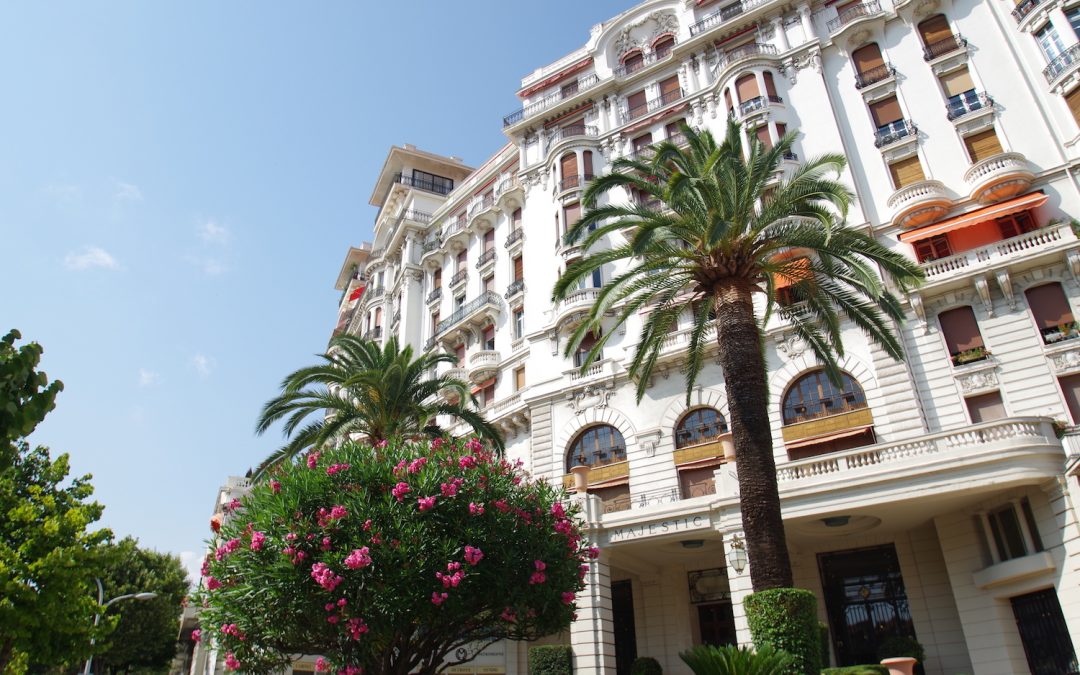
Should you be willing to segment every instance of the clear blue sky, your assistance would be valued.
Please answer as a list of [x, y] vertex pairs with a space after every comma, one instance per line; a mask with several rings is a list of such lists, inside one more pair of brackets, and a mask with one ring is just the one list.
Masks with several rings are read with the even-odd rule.
[[409, 143], [477, 165], [502, 145], [501, 116], [514, 109], [520, 77], [584, 44], [591, 26], [633, 5], [611, 0], [518, 2], [257, 2], [217, 1], [6, 3], [0, 9], [0, 333], [14, 326], [45, 347], [44, 369], [66, 384], [57, 408], [31, 440], [71, 454], [74, 473], [91, 473], [108, 527], [160, 550], [201, 555], [215, 491], [228, 474], [242, 474], [278, 445], [279, 436], [256, 438], [252, 432], [257, 411], [286, 374], [326, 347], [339, 296], [332, 286], [348, 246], [370, 238], [374, 209], [366, 204], [389, 145]]

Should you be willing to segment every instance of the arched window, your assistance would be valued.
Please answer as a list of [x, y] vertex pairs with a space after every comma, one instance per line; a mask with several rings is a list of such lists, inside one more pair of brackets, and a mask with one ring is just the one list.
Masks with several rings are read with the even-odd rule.
[[660, 38], [653, 46], [653, 50], [656, 59], [662, 59], [666, 57], [670, 54], [675, 43], [675, 38], [671, 35]]
[[626, 460], [626, 446], [622, 435], [617, 428], [609, 425], [596, 425], [588, 428], [579, 434], [572, 443], [568, 452], [566, 462], [567, 470], [575, 466], [598, 466]]
[[638, 70], [644, 66], [644, 55], [640, 50], [636, 50], [625, 55], [622, 60], [622, 66], [625, 74], [629, 74]]
[[747, 73], [736, 80], [735, 86], [738, 99], [741, 104], [760, 96], [760, 91], [758, 87], [756, 76], [752, 73]]
[[823, 369], [810, 373], [797, 380], [789, 389], [783, 399], [782, 413], [784, 426], [831, 415], [843, 413], [867, 407], [865, 395], [858, 383], [849, 374], [841, 373], [841, 384], [839, 388], [830, 381]]
[[686, 414], [678, 423], [675, 433], [675, 445], [677, 449], [713, 441], [728, 431], [728, 427], [725, 419], [721, 413], [715, 409], [706, 407], [695, 409]]

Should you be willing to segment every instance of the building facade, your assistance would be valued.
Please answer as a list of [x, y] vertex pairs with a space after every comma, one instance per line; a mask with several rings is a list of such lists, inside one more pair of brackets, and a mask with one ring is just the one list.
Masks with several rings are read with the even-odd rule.
[[[581, 189], [620, 156], [645, 156], [659, 139], [679, 140], [681, 122], [722, 135], [729, 115], [766, 146], [797, 132], [787, 171], [803, 158], [838, 151], [850, 162], [842, 178], [858, 196], [847, 222], [924, 265], [928, 282], [904, 298], [910, 319], [899, 328], [908, 359], [897, 364], [853, 326], [845, 326], [844, 386], [831, 385], [803, 343], [778, 319], [766, 325], [766, 352], [778, 480], [797, 584], [816, 592], [835, 664], [877, 662], [879, 645], [891, 635], [914, 635], [926, 651], [926, 673], [1060, 673], [1074, 667], [1080, 633], [1080, 528], [1072, 500], [1080, 438], [1071, 430], [1080, 420], [1080, 239], [1080, 192], [1075, 173], [1080, 162], [1080, 6], [1061, 0], [883, 0], [828, 2], [649, 0], [592, 29], [584, 46], [522, 79], [520, 108], [501, 120], [509, 143], [477, 169], [409, 146], [391, 148], [373, 193], [374, 245], [350, 249], [336, 286], [343, 292], [336, 329], [458, 355], [453, 374], [472, 382], [482, 409], [506, 433], [509, 455], [540, 477], [571, 486], [571, 467], [589, 465], [587, 490], [578, 491], [601, 554], [572, 630], [558, 638], [573, 645], [580, 673], [626, 673], [634, 656], [653, 656], [668, 672], [688, 673], [676, 654], [694, 644], [750, 641], [740, 601], [751, 590], [739, 547], [742, 537], [722, 375], [711, 362], [687, 402], [679, 367], [688, 338], [689, 315], [671, 336], [641, 404], [626, 373], [641, 324], [616, 327], [600, 359], [582, 373], [579, 355], [564, 357], [565, 341], [617, 269], [603, 269], [561, 303], [549, 300], [557, 275], [583, 251], [561, 239], [581, 214]], [[525, 672], [525, 648], [506, 649], [506, 672]]]

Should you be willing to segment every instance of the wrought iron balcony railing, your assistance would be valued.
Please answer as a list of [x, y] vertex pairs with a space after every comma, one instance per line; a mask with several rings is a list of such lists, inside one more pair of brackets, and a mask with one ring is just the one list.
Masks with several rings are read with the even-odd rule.
[[856, 88], [861, 89], [881, 81], [888, 79], [896, 74], [896, 69], [890, 64], [886, 63], [882, 65], [856, 74]]
[[948, 102], [947, 107], [947, 116], [950, 121], [955, 120], [976, 111], [993, 107], [994, 103], [993, 99], [985, 93], [969, 92]]
[[950, 35], [949, 37], [927, 44], [924, 48], [924, 61], [931, 61], [939, 57], [964, 48], [968, 45], [967, 40], [959, 35]]
[[441, 195], [445, 195], [453, 190], [453, 186], [452, 181], [447, 182], [437, 181], [431, 179], [414, 177], [399, 173], [393, 178], [397, 183]]
[[484, 252], [480, 255], [475, 265], [476, 269], [480, 269], [489, 263], [493, 262], [496, 258], [496, 249], [492, 249]]
[[878, 128], [875, 132], [875, 147], [880, 148], [910, 136], [914, 136], [917, 132], [917, 128], [915, 124], [909, 120], [898, 120]]
[[1080, 43], [1077, 43], [1054, 58], [1046, 67], [1043, 71], [1044, 76], [1048, 84], [1052, 84], [1057, 79], [1073, 65], [1080, 60]]
[[836, 19], [830, 20], [827, 24], [828, 33], [833, 33], [842, 27], [858, 19], [876, 14], [881, 11], [881, 6], [879, 0], [873, 0], [869, 2], [864, 2], [850, 7], [841, 12]]
[[599, 83], [598, 75], [591, 74], [569, 85], [563, 87], [559, 90], [523, 107], [523, 108], [508, 115], [503, 118], [504, 126], [510, 126], [529, 116], [540, 112], [555, 105], [561, 101], [572, 97], [591, 88]]
[[464, 305], [456, 310], [448, 317], [442, 320], [436, 325], [433, 338], [436, 338], [474, 313], [487, 306], [501, 307], [501, 300], [497, 294], [491, 291], [484, 291], [480, 296]]

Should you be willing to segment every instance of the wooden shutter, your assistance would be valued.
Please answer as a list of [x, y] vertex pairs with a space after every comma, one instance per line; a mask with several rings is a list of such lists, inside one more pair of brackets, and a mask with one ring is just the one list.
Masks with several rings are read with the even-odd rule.
[[514, 371], [515, 383], [515, 390], [522, 390], [525, 386], [525, 367], [523, 366], [518, 368]]
[[1080, 374], [1075, 374], [1059, 378], [1059, 381], [1073, 424], [1080, 424]]
[[973, 311], [970, 306], [964, 306], [941, 313], [938, 317], [949, 354], [952, 355], [984, 346], [983, 340]]
[[523, 279], [523, 256], [518, 256], [514, 258], [513, 263], [514, 276], [513, 277], [514, 281], [518, 281]]
[[639, 136], [633, 139], [632, 143], [635, 154], [636, 153], [649, 146], [652, 144], [652, 136], [650, 132], [641, 136]]
[[639, 109], [642, 109], [646, 102], [646, 94], [644, 90], [633, 93], [627, 97], [627, 105], [631, 115], [640, 114], [642, 113]]
[[515, 228], [520, 226], [522, 218], [522, 212], [521, 208], [518, 208], [513, 211], [511, 218], [512, 222]]
[[676, 120], [678, 121], [671, 122], [665, 125], [665, 137], [670, 138], [674, 136], [680, 132], [681, 125], [686, 121], [684, 120]]
[[771, 148], [772, 144], [769, 132], [768, 124], [766, 123], [756, 129], [756, 138], [767, 148]]
[[916, 253], [917, 260], [920, 262], [930, 261], [950, 256], [952, 254], [947, 235], [940, 235], [930, 238], [916, 241], [912, 243]]
[[945, 16], [940, 14], [923, 21], [918, 25], [918, 29], [923, 41], [924, 45], [928, 46], [948, 38], [952, 36], [952, 31]]
[[870, 104], [870, 111], [875, 124], [879, 128], [902, 119], [902, 114], [896, 97], [893, 96], [886, 99]]
[[456, 261], [457, 263], [457, 271], [461, 271], [467, 268], [467, 250], [461, 250], [457, 255]]
[[483, 328], [483, 340], [485, 344], [494, 339], [495, 331], [494, 325], [489, 324]]
[[786, 124], [782, 123], [776, 123], [776, 130], [778, 138], [782, 138], [786, 136], [787, 132]]
[[769, 97], [776, 98], [777, 96], [772, 71], [767, 70], [763, 72], [763, 77], [765, 85], [766, 93]]
[[486, 252], [494, 249], [495, 241], [495, 234], [494, 229], [489, 229], [484, 233], [483, 238], [484, 251]]
[[564, 211], [564, 220], [567, 230], [574, 226], [580, 219], [581, 211], [579, 202], [565, 206]]
[[674, 43], [674, 38], [670, 37], [666, 37], [657, 42], [654, 46], [653, 49], [657, 59], [665, 58], [672, 50]]
[[483, 279], [483, 291], [488, 292], [494, 291], [494, 276], [488, 276]]
[[668, 96], [676, 96], [676, 93], [681, 91], [678, 75], [674, 75], [660, 82], [659, 84], [661, 96], [665, 102], [670, 102], [674, 99]]
[[947, 97], [951, 97], [959, 95], [974, 89], [974, 85], [968, 69], [966, 66], [941, 76], [940, 81]]
[[1025, 293], [1030, 308], [1039, 329], [1054, 328], [1066, 323], [1071, 323], [1074, 319], [1069, 303], [1059, 283], [1052, 283], [1028, 289]]
[[577, 158], [576, 153], [568, 153], [561, 158], [560, 163], [560, 167], [562, 179], [564, 180], [578, 175]]
[[624, 59], [622, 64], [626, 72], [629, 73], [633, 72], [642, 67], [644, 58], [642, 53], [639, 51], [635, 51]]
[[736, 80], [736, 90], [739, 101], [744, 102], [758, 97], [760, 94], [755, 74], [747, 74]]
[[583, 176], [588, 177], [593, 175], [593, 170], [592, 159], [593, 155], [592, 151], [586, 150], [582, 153]]
[[967, 149], [970, 159], [973, 164], [1003, 152], [1002, 147], [994, 129], [992, 128], [979, 133], [964, 138], [964, 144]]
[[1002, 398], [999, 392], [992, 392], [986, 394], [970, 397], [965, 400], [973, 424], [992, 421], [1004, 418], [1006, 416]]
[[433, 288], [442, 288], [442, 271], [440, 267], [434, 271], [433, 276]]
[[856, 72], [861, 74], [884, 65], [884, 61], [879, 47], [875, 42], [853, 51], [852, 58]]
[[1064, 97], [1071, 113], [1077, 123], [1080, 124], [1080, 88], [1076, 88]]
[[[724, 90], [724, 97], [727, 111], [730, 113], [733, 109], [733, 106], [731, 98], [730, 91], [726, 87]], [[1077, 90], [1080, 91], [1080, 89]]]
[[375, 308], [374, 321], [376, 327], [381, 327], [382, 319], [382, 308]]
[[903, 187], [926, 179], [919, 159], [917, 155], [912, 156], [889, 165], [889, 169], [895, 190]]
[[456, 355], [458, 365], [460, 366], [464, 364], [465, 354], [465, 346], [463, 343], [455, 346], [455, 357]]

